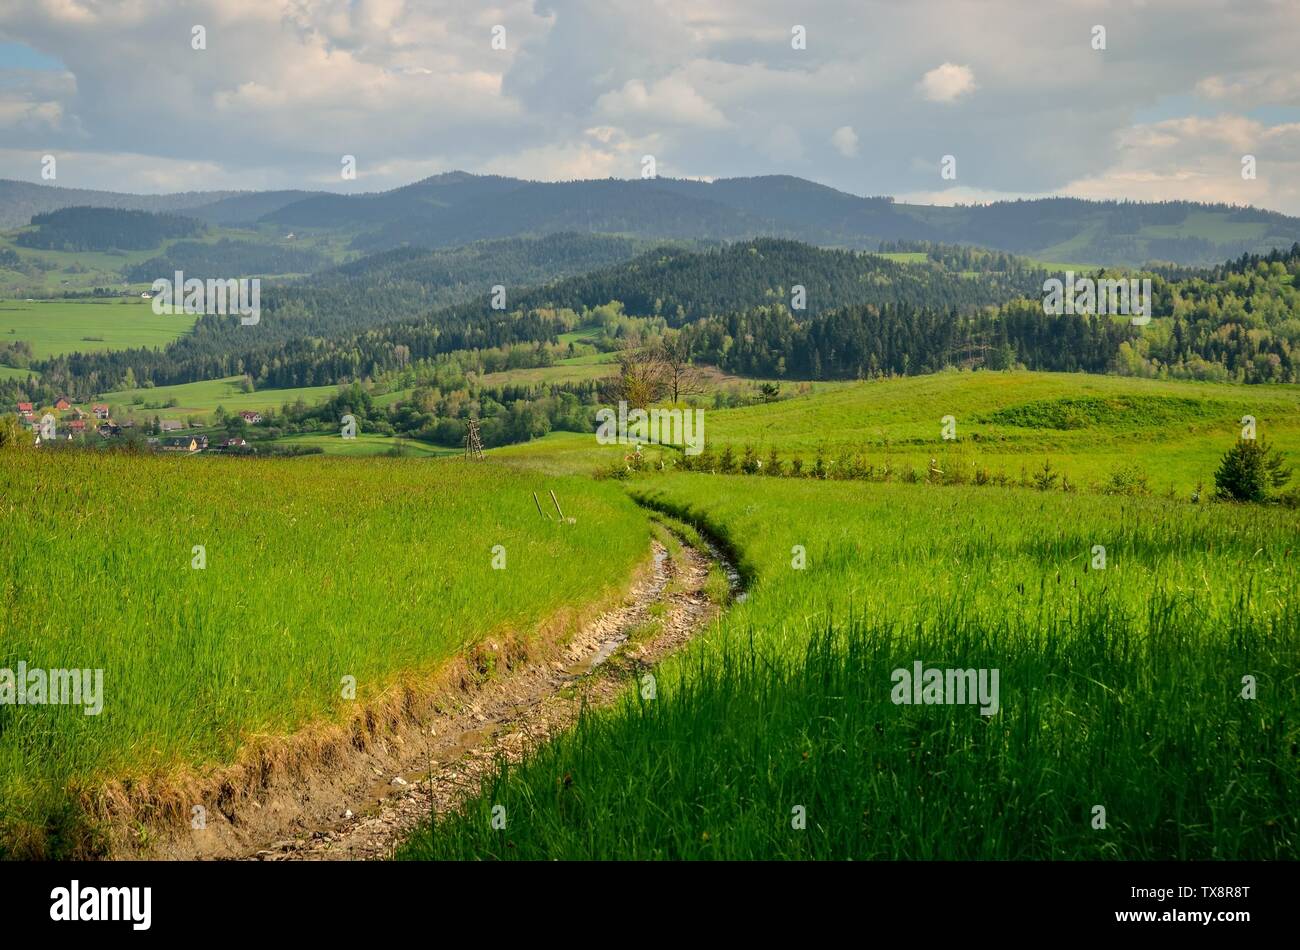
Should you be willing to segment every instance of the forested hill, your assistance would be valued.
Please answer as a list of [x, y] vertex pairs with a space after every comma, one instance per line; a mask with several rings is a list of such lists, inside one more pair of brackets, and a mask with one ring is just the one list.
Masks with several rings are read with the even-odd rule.
[[947, 207], [905, 204], [888, 197], [862, 197], [788, 175], [700, 181], [662, 178], [540, 182], [452, 171], [387, 191], [352, 195], [291, 190], [262, 192], [140, 196], [85, 192], [27, 183], [0, 181], [0, 226], [25, 225], [33, 213], [75, 205], [186, 213], [217, 226], [261, 224], [264, 229], [329, 235], [331, 244], [365, 254], [406, 246], [445, 248], [483, 240], [544, 236], [564, 232], [617, 235], [652, 241], [733, 241], [776, 236], [826, 247], [875, 250], [884, 242], [910, 241], [975, 245], [1049, 261], [1109, 265], [1210, 265], [1248, 253], [1262, 253], [1300, 241], [1300, 219], [1256, 208], [1176, 202], [1142, 203], [1054, 198]]
[[352, 247], [369, 252], [404, 245], [440, 247], [476, 240], [571, 231], [626, 234], [647, 238], [738, 240], [761, 236], [785, 237], [823, 246], [877, 249], [882, 242], [903, 240], [972, 244], [1053, 261], [1137, 265], [1155, 261], [1206, 266], [1245, 253], [1289, 246], [1300, 238], [1299, 219], [1258, 209], [1179, 202], [1142, 203], [1056, 198], [949, 207], [904, 204], [887, 197], [861, 197], [798, 178], [778, 175], [707, 182], [658, 178], [646, 180], [603, 180], [545, 183], [455, 172], [388, 192], [350, 197], [322, 196], [287, 205], [265, 218], [281, 227], [309, 227], [356, 232]]
[[526, 288], [622, 262], [645, 250], [645, 242], [603, 235], [558, 234], [542, 238], [519, 238], [481, 242], [450, 249], [398, 248], [324, 270], [306, 279], [264, 290], [263, 307], [269, 316], [267, 331], [287, 340], [295, 335], [324, 335], [352, 332], [364, 326], [410, 320], [441, 308], [477, 301], [485, 307], [495, 285], [505, 286], [508, 298], [516, 296]]
[[189, 192], [160, 195], [142, 195], [62, 187], [55, 185], [5, 179], [0, 179], [0, 229], [8, 229], [28, 225], [32, 216], [70, 207], [91, 207], [160, 212], [183, 212], [216, 202], [240, 193], [227, 191]]
[[505, 180], [495, 179], [493, 189], [461, 194], [448, 204], [431, 204], [416, 193], [398, 198], [392, 193], [361, 199], [332, 199], [332, 213], [326, 213], [326, 199], [286, 207], [270, 218], [285, 226], [303, 220], [301, 212], [309, 206], [316, 226], [360, 229], [352, 247], [367, 252], [406, 244], [437, 247], [473, 240], [571, 230], [676, 239], [741, 240], [758, 236], [779, 236], [827, 247], [878, 249], [882, 242], [906, 240], [975, 245], [1048, 260], [1135, 266], [1159, 260], [1184, 265], [1208, 265], [1247, 252], [1262, 252], [1300, 240], [1300, 220], [1257, 209], [1183, 202], [1137, 203], [1060, 198], [947, 207], [900, 204], [889, 198], [861, 198], [787, 175], [705, 182], [671, 180], [520, 183], [512, 191]]
[[[1043, 272], [1018, 259], [1003, 255], [1004, 270], [970, 274], [948, 269], [937, 263], [900, 263], [878, 254], [819, 248], [789, 240], [758, 238], [703, 251], [664, 248], [648, 252], [630, 261], [525, 292], [514, 302], [523, 307], [565, 307], [580, 311], [614, 300], [621, 301], [630, 314], [662, 317], [674, 327], [708, 316], [778, 302], [794, 310], [796, 318], [809, 317], [844, 305], [898, 303], [940, 310], [972, 311], [1001, 304], [1016, 297], [1036, 293], [1041, 287]], [[796, 306], [794, 287], [803, 287], [803, 307]]]
[[[772, 240], [692, 254], [660, 249], [609, 269], [603, 276], [577, 278], [507, 296], [507, 310], [491, 309], [488, 287], [475, 300], [418, 316], [358, 328], [286, 309], [266, 313], [257, 327], [245, 327], [229, 317], [201, 316], [194, 332], [161, 351], [139, 350], [65, 357], [36, 362], [44, 389], [90, 395], [119, 387], [129, 369], [136, 380], [161, 385], [250, 373], [259, 387], [311, 386], [370, 378], [448, 351], [550, 342], [587, 319], [584, 301], [618, 289], [611, 276], [622, 272], [629, 280], [621, 289], [633, 304], [611, 309], [647, 319], [647, 329], [667, 323], [662, 299], [689, 301], [678, 321], [696, 359], [748, 376], [840, 379], [927, 372], [950, 366], [1001, 368], [1020, 364], [1029, 368], [1260, 383], [1298, 381], [1300, 247], [1173, 280], [1153, 273], [1153, 321], [1139, 327], [1123, 317], [1071, 314], [1052, 316], [1043, 313], [1040, 273], [1023, 266], [1014, 279], [999, 271], [953, 273], [937, 263], [894, 264]], [[636, 281], [649, 266], [664, 267], [678, 278], [681, 298], [640, 298]], [[1001, 280], [1009, 292], [1018, 279], [1037, 284], [1033, 292], [995, 307], [978, 305], [978, 297]], [[798, 263], [810, 285], [810, 311], [791, 311], [787, 295], [790, 263]], [[691, 320], [685, 313], [704, 313], [714, 280], [731, 280], [737, 305]], [[819, 285], [846, 296], [867, 288], [880, 299], [811, 309]], [[379, 273], [399, 273], [419, 260], [418, 253], [393, 253]], [[953, 307], [942, 302], [958, 280], [968, 283], [971, 297]], [[0, 396], [27, 399], [26, 382], [0, 382]], [[970, 262], [985, 267], [998, 259], [976, 257]], [[700, 278], [695, 294], [683, 274]], [[330, 278], [347, 284], [348, 271]], [[746, 267], [764, 261], [769, 271]]]
[[14, 239], [16, 244], [31, 248], [62, 251], [144, 250], [157, 247], [166, 239], [197, 235], [204, 230], [204, 224], [193, 219], [169, 214], [158, 214], [140, 211], [85, 207], [72, 207], [33, 216], [32, 229], [20, 232]]
[[[1008, 271], [956, 273], [936, 263], [901, 263], [873, 254], [828, 250], [782, 240], [765, 239], [695, 251], [665, 245], [644, 251], [642, 243], [622, 238], [567, 234], [541, 238], [485, 242], [451, 250], [398, 249], [331, 269], [297, 283], [263, 288], [261, 321], [253, 328], [227, 316], [201, 315], [192, 332], [161, 351], [132, 351], [60, 358], [42, 366], [51, 382], [66, 378], [70, 387], [93, 375], [101, 389], [110, 388], [130, 367], [135, 378], [161, 384], [199, 380], [265, 366], [273, 385], [328, 383], [388, 360], [392, 347], [402, 345], [417, 357], [444, 350], [552, 338], [560, 327], [544, 315], [534, 321], [523, 316], [565, 308], [578, 313], [620, 300], [630, 315], [664, 318], [671, 325], [760, 305], [793, 306], [792, 288], [800, 283], [806, 290], [806, 310], [795, 310], [800, 320], [845, 305], [900, 303], [947, 313], [988, 309], [1041, 287], [1043, 276], [1021, 261], [1003, 257]], [[491, 307], [495, 285], [505, 288], [505, 310]]]

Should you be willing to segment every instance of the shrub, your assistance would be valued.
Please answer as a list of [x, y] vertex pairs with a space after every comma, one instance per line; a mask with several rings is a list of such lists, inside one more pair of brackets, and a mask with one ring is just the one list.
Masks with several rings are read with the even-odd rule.
[[1148, 483], [1149, 475], [1137, 465], [1122, 465], [1110, 473], [1102, 487], [1102, 494], [1129, 496], [1146, 496], [1150, 494]]
[[1238, 441], [1223, 457], [1215, 475], [1216, 497], [1222, 500], [1261, 502], [1268, 500], [1272, 489], [1281, 489], [1290, 478], [1291, 469], [1284, 467], [1285, 456], [1263, 440], [1243, 440]]
[[1033, 483], [1034, 487], [1041, 491], [1047, 491], [1052, 489], [1055, 485], [1059, 477], [1059, 473], [1054, 470], [1049, 459], [1045, 458], [1043, 463], [1039, 470], [1034, 473], [1033, 478]]

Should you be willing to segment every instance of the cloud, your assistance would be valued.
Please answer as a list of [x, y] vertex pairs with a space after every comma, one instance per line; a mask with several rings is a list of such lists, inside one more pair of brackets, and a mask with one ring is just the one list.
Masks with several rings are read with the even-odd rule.
[[713, 129], [726, 128], [729, 124], [723, 114], [709, 102], [682, 76], [669, 76], [648, 85], [640, 80], [628, 80], [620, 90], [604, 94], [597, 100], [595, 110], [598, 115], [626, 123], [632, 121]]
[[[1134, 127], [1122, 136], [1115, 162], [1101, 172], [1066, 183], [1062, 192], [1085, 198], [1129, 198], [1148, 201], [1185, 200], [1246, 204], [1300, 214], [1300, 122], [1269, 125], [1236, 114], [1223, 114], [1212, 118], [1186, 117]], [[1255, 179], [1242, 178], [1242, 157], [1254, 154], [1257, 166]]]
[[856, 156], [858, 152], [858, 136], [852, 127], [847, 125], [837, 128], [830, 138], [830, 142], [839, 153], [845, 157], [851, 158]]
[[918, 85], [920, 91], [924, 98], [930, 101], [942, 103], [950, 103], [974, 91], [976, 87], [973, 71], [967, 66], [946, 62], [925, 73]]
[[[472, 9], [461, 0], [127, 0], [5, 0], [0, 5], [0, 124], [5, 174], [38, 181], [41, 154], [59, 155], [60, 184], [123, 190], [300, 187], [377, 190], [451, 167], [536, 178], [639, 177], [641, 154], [655, 154], [660, 175], [715, 177], [791, 172], [862, 194], [998, 196], [1061, 194], [1242, 200], [1299, 213], [1294, 135], [1286, 125], [1300, 120], [1300, 72], [1294, 62], [1300, 3], [1160, 0], [1106, 7], [1107, 51], [1090, 48], [1096, 0], [1027, 5], [1021, 0], [934, 0], [910, 5], [884, 0], [824, 0], [792, 15], [785, 0], [500, 0]], [[945, 153], [958, 156], [961, 188], [943, 188], [936, 165]], [[1238, 163], [1247, 151], [1259, 157], [1259, 180], [1241, 182]], [[358, 180], [339, 181], [339, 158], [357, 156]], [[207, 51], [189, 48], [194, 23], [207, 26]], [[791, 49], [790, 26], [807, 26], [808, 49]], [[491, 28], [507, 29], [507, 50], [491, 49]], [[58, 68], [30, 69], [31, 55]], [[944, 104], [942, 123], [924, 103]], [[33, 52], [5, 60], [7, 47]]]

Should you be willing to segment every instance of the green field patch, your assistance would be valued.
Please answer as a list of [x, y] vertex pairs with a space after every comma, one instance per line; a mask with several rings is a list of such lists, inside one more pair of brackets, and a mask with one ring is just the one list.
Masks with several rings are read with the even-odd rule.
[[[108, 779], [134, 777], [162, 788], [184, 771], [233, 761], [252, 737], [286, 735], [312, 722], [345, 720], [366, 704], [406, 685], [428, 684], [435, 670], [487, 635], [529, 634], [557, 612], [614, 598], [649, 552], [646, 519], [617, 486], [576, 479], [546, 478], [485, 463], [311, 457], [290, 459], [142, 456], [30, 450], [0, 452], [0, 537], [5, 609], [0, 612], [0, 667], [102, 669], [102, 710], [88, 716], [81, 705], [0, 705], [0, 857], [63, 856], [98, 843], [80, 808], [81, 796]], [[554, 489], [573, 525], [538, 519], [531, 494]], [[506, 569], [492, 568], [495, 545], [505, 548]], [[355, 677], [356, 700], [343, 696], [343, 677]], [[206, 566], [194, 568], [195, 546], [202, 545]]]
[[36, 358], [41, 359], [77, 352], [88, 353], [141, 347], [160, 348], [189, 332], [198, 316], [191, 314], [154, 314], [149, 301], [138, 298], [111, 298], [43, 301], [0, 300], [0, 342], [26, 341], [32, 344]]
[[354, 438], [344, 439], [338, 432], [329, 434], [301, 434], [287, 436], [264, 443], [271, 446], [288, 447], [311, 447], [320, 448], [324, 454], [352, 457], [396, 456], [414, 458], [431, 458], [461, 455], [462, 449], [437, 446], [422, 441], [372, 434], [358, 433]]
[[1231, 413], [1231, 405], [1214, 400], [1148, 394], [1141, 396], [1131, 395], [1066, 397], [1039, 401], [1008, 407], [977, 417], [975, 421], [988, 424], [1023, 428], [1068, 430], [1101, 427], [1117, 429], [1159, 426], [1180, 422], [1220, 419]]
[[[242, 386], [245, 377], [232, 376], [224, 378], [176, 385], [113, 391], [102, 395], [98, 400], [109, 403], [117, 413], [124, 415], [137, 414], [151, 418], [156, 415], [163, 419], [184, 418], [190, 416], [212, 414], [219, 406], [229, 412], [277, 409], [301, 400], [309, 406], [330, 398], [339, 390], [337, 386], [306, 387], [291, 389], [272, 389], [244, 392]], [[176, 406], [167, 406], [174, 399]]]

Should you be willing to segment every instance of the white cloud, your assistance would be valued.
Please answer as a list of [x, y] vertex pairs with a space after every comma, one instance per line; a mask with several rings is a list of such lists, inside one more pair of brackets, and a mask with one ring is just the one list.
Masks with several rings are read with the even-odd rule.
[[[1239, 115], [1225, 114], [1213, 118], [1187, 117], [1135, 127], [1122, 136], [1115, 162], [1100, 172], [1068, 182], [1061, 190], [1065, 194], [1088, 198], [1127, 198], [1150, 201], [1185, 200], [1246, 204], [1300, 214], [1300, 123], [1269, 125]], [[1243, 180], [1241, 158], [1250, 153], [1257, 160], [1257, 178]]]
[[695, 88], [681, 76], [669, 76], [648, 85], [640, 80], [629, 80], [618, 90], [604, 94], [597, 100], [595, 110], [598, 115], [620, 122], [636, 121], [714, 129], [722, 129], [728, 125], [726, 118], [718, 109], [697, 92]]
[[852, 127], [847, 125], [837, 128], [830, 138], [830, 142], [839, 153], [845, 157], [851, 158], [857, 156], [859, 140], [857, 135]]
[[946, 62], [925, 73], [918, 86], [924, 98], [932, 102], [952, 103], [962, 96], [973, 92], [976, 87], [973, 71], [967, 66]]

